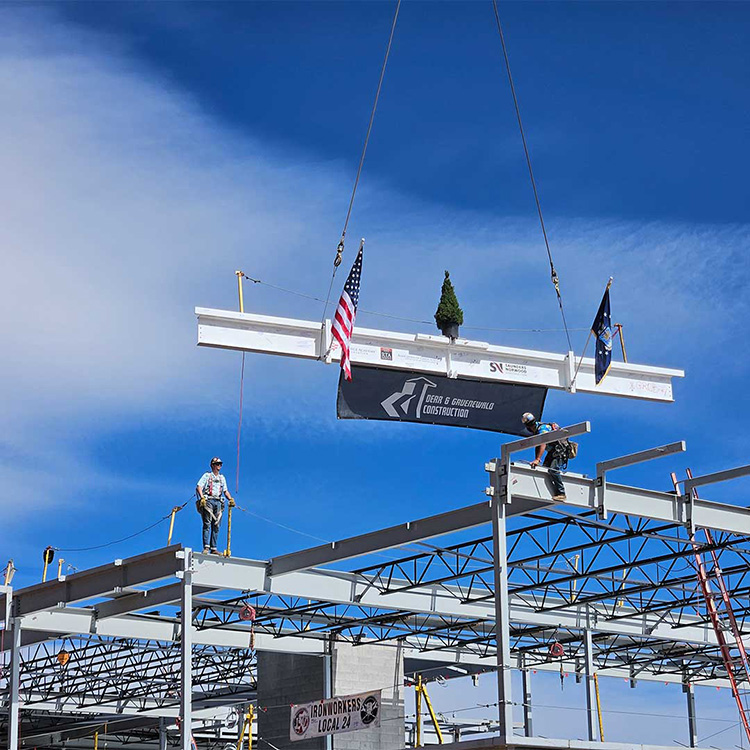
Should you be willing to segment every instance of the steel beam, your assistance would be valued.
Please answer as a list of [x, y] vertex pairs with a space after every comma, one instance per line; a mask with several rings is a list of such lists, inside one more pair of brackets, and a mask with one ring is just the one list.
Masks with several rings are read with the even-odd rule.
[[192, 549], [183, 549], [183, 565], [181, 587], [181, 627], [180, 631], [181, 665], [180, 715], [181, 723], [180, 728], [181, 750], [192, 750], [192, 619]]
[[[173, 584], [126, 595], [95, 605], [94, 610], [99, 621], [115, 616], [173, 603], [180, 601], [182, 588], [182, 583], [178, 582]], [[208, 587], [193, 586], [193, 595], [198, 596], [213, 590]]]
[[683, 690], [686, 696], [688, 724], [688, 733], [689, 747], [694, 748], [698, 746], [697, 724], [696, 719], [694, 688], [692, 683], [683, 683]]
[[[576, 363], [574, 353], [562, 354], [498, 346], [485, 342], [460, 339], [452, 342], [442, 336], [402, 333], [357, 327], [352, 333], [350, 353], [352, 363], [483, 380], [537, 385], [542, 387], [659, 401], [673, 401], [672, 379], [685, 376], [682, 370], [646, 366], [613, 361], [606, 379], [596, 385], [594, 358], [583, 358], [574, 381]], [[196, 307], [198, 322], [198, 345], [202, 346], [296, 357], [329, 363], [338, 361], [341, 353], [337, 345], [331, 348], [330, 321], [308, 321]], [[383, 361], [380, 350], [385, 347], [391, 350], [391, 359]]]
[[750, 475], [750, 464], [744, 466], [696, 477], [690, 477], [684, 480], [681, 480], [677, 483], [684, 483], [684, 494], [689, 496], [694, 488], [710, 484], [718, 483]]
[[[679, 496], [673, 493], [650, 490], [611, 483], [607, 483], [606, 494], [606, 504], [609, 512], [673, 523], [687, 524], [685, 504]], [[742, 507], [695, 498], [693, 502], [693, 524], [697, 526], [729, 532], [744, 536], [750, 535], [750, 510]], [[521, 464], [513, 464], [512, 469], [513, 499], [551, 501], [551, 492], [545, 480], [546, 470], [542, 468], [533, 469]], [[561, 505], [596, 511], [598, 505], [595, 480], [567, 471], [564, 475], [566, 492], [566, 500]]]
[[495, 595], [494, 599], [495, 617], [495, 633], [498, 697], [499, 743], [507, 742], [513, 737], [512, 686], [510, 639], [510, 620], [508, 586], [508, 568], [506, 534], [506, 516], [507, 504], [496, 498], [492, 504], [493, 518], [493, 551]]
[[8, 750], [16, 750], [19, 746], [20, 706], [20, 672], [21, 650], [21, 624], [18, 618], [12, 617], [11, 665], [9, 678], [8, 721]]
[[523, 706], [524, 728], [525, 737], [533, 737], [532, 691], [531, 689], [532, 675], [531, 668], [526, 667], [521, 670], [522, 678]]
[[62, 604], [70, 604], [100, 597], [109, 592], [153, 582], [174, 576], [181, 568], [181, 561], [176, 558], [181, 548], [179, 544], [162, 549], [80, 572], [50, 581], [14, 591], [14, 599], [17, 603], [16, 615], [21, 616], [50, 609]]
[[584, 670], [586, 705], [587, 723], [588, 739], [593, 742], [597, 737], [597, 724], [596, 701], [594, 678], [593, 651], [592, 636], [590, 628], [586, 627], [584, 630]]
[[[272, 558], [268, 564], [268, 575], [277, 576], [343, 560], [362, 556], [427, 539], [462, 530], [473, 528], [491, 521], [490, 503], [487, 501], [456, 510], [409, 522], [388, 528]], [[545, 504], [538, 501], [521, 502], [509, 512], [516, 515], [533, 511]]]
[[596, 463], [597, 500], [598, 499], [597, 512], [599, 519], [606, 519], [608, 515], [606, 501], [606, 474], [610, 471], [648, 461], [676, 453], [686, 451], [686, 445], [684, 441], [677, 442], [612, 459]]

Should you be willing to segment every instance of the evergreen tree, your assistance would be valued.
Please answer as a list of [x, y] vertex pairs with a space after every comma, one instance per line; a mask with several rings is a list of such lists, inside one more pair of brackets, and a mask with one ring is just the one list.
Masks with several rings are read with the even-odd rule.
[[438, 307], [434, 316], [438, 328], [442, 331], [446, 326], [454, 324], [459, 325], [463, 324], [463, 312], [458, 302], [455, 291], [449, 276], [449, 272], [446, 270], [441, 292], [441, 297]]

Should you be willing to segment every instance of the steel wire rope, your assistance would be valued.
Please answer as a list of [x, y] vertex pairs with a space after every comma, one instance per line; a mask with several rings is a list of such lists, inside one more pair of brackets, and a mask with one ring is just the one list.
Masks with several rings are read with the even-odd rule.
[[555, 289], [568, 345], [568, 350], [572, 352], [573, 349], [567, 324], [557, 272], [554, 265], [543, 215], [539, 196], [521, 116], [519, 104], [511, 71], [508, 53], [498, 10], [497, 0], [492, 0], [495, 18], [503, 53], [505, 65], [510, 86], [520, 133], [536, 206], [550, 267], [551, 280]]
[[333, 270], [324, 306], [321, 327], [324, 323], [333, 283], [337, 269], [341, 262], [344, 249], [345, 237], [352, 211], [358, 185], [362, 171], [380, 95], [394, 36], [401, 3], [401, 0], [397, 0], [394, 15], [376, 92], [354, 183], [339, 243], [337, 247]]
[[[136, 532], [125, 537], [98, 545], [80, 548], [65, 548], [53, 547], [54, 550], [60, 552], [81, 552], [102, 549], [128, 540], [147, 532], [171, 517], [173, 511], [171, 511], [152, 524]], [[181, 510], [188, 504], [189, 500], [177, 507]]]
[[[548, 333], [565, 332], [565, 328], [502, 328], [475, 326], [462, 326], [463, 329], [472, 330], [498, 332]], [[318, 302], [326, 302], [323, 298], [283, 287], [245, 275], [243, 277], [251, 282], [302, 298]], [[434, 321], [411, 318], [366, 309], [358, 307], [358, 314], [366, 314], [406, 322], [428, 325], [433, 325]], [[569, 328], [568, 330], [577, 332], [590, 330], [584, 326], [580, 328]]]

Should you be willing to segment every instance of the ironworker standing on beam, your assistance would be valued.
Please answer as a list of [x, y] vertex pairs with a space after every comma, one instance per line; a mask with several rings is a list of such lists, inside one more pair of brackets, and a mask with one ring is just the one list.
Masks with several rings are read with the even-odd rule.
[[219, 527], [224, 508], [224, 495], [228, 499], [230, 507], [235, 507], [235, 502], [228, 490], [225, 477], [220, 473], [223, 462], [219, 457], [213, 457], [210, 463], [211, 471], [203, 474], [196, 487], [196, 493], [198, 500], [196, 504], [203, 521], [203, 554], [218, 554], [217, 541]]
[[[535, 459], [530, 463], [533, 469], [541, 464], [548, 468], [550, 481], [553, 489], [553, 500], [562, 501], [566, 499], [565, 489], [561, 476], [561, 472], [567, 469], [568, 458], [571, 458], [568, 441], [555, 441], [549, 444], [542, 444], [535, 447]], [[542, 434], [559, 428], [555, 423], [540, 423], [532, 413], [523, 413], [522, 422], [529, 433], [533, 435]], [[546, 449], [546, 454], [542, 462], [542, 455]]]

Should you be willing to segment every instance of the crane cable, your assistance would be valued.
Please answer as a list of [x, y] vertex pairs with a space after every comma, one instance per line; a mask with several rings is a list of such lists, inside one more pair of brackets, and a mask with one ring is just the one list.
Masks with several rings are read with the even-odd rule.
[[504, 60], [513, 100], [524, 152], [534, 196], [549, 263], [551, 280], [555, 290], [567, 340], [569, 352], [573, 350], [565, 314], [558, 275], [554, 264], [544, 221], [540, 200], [534, 175], [529, 151], [521, 117], [520, 108], [511, 71], [508, 53], [499, 15], [497, 0], [492, 0], [495, 18], [503, 52]]
[[333, 264], [333, 269], [325, 302], [321, 324], [325, 321], [325, 317], [336, 272], [342, 260], [346, 234], [361, 174], [372, 129], [388, 61], [392, 45], [401, 4], [401, 0], [397, 0], [388, 41], [375, 96], [365, 137], [357, 171], [347, 211], [339, 243], [338, 243]]

